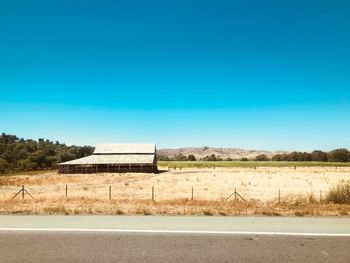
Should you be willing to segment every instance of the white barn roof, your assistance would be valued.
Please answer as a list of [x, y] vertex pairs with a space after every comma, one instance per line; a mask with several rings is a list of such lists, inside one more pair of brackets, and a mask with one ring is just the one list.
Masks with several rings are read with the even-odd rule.
[[120, 155], [121, 154], [113, 155], [111, 154], [109, 155], [96, 154], [89, 156], [70, 161], [64, 162], [65, 163], [60, 163], [60, 165], [80, 165], [101, 164], [153, 164], [155, 156], [152, 154], [138, 154], [134, 155], [130, 154]]
[[114, 143], [110, 143], [108, 144], [97, 144], [95, 148], [94, 154], [146, 154], [155, 154], [156, 148], [155, 144], [151, 143], [144, 144], [128, 143], [129, 144], [124, 143], [118, 144]]
[[142, 144], [138, 144], [134, 143], [128, 144], [123, 143], [121, 144], [111, 143], [113, 144], [97, 144], [94, 151], [93, 155], [61, 163], [58, 165], [79, 165], [102, 164], [153, 164], [155, 161], [156, 149], [156, 145], [152, 143]]

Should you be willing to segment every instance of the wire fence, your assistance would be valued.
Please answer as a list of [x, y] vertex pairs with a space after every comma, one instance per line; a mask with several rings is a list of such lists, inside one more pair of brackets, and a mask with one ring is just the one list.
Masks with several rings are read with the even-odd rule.
[[277, 189], [273, 192], [259, 189], [248, 189], [235, 187], [222, 189], [212, 189], [208, 187], [196, 187], [190, 186], [179, 189], [178, 190], [170, 187], [158, 186], [147, 187], [123, 185], [91, 184], [71, 185], [67, 184], [65, 185], [35, 186], [0, 186], [0, 199], [3, 201], [10, 200], [14, 198], [19, 199], [31, 198], [35, 200], [48, 199], [46, 200], [61, 198], [92, 198], [104, 200], [110, 200], [114, 199], [125, 200], [151, 200], [155, 201], [184, 199], [189, 200], [224, 201], [228, 202], [233, 200], [248, 201], [256, 200], [257, 201], [270, 201], [281, 202], [294, 199], [298, 197], [302, 197], [312, 199], [316, 201], [322, 202], [328, 192], [322, 191], [316, 191], [312, 189], [307, 192], [295, 192], [285, 189]]

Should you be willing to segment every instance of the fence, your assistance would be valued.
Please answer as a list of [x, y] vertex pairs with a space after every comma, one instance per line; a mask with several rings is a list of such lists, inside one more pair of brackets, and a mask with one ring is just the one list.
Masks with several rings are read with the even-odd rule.
[[104, 200], [110, 200], [114, 199], [125, 200], [151, 200], [155, 201], [184, 199], [191, 200], [223, 201], [228, 202], [233, 200], [246, 201], [254, 200], [263, 201], [274, 201], [280, 203], [301, 196], [322, 203], [326, 194], [324, 191], [312, 191], [305, 193], [293, 193], [279, 189], [274, 193], [269, 193], [268, 198], [260, 191], [248, 191], [244, 189], [240, 189], [235, 187], [221, 191], [217, 189], [211, 191], [209, 188], [201, 187], [197, 188], [193, 187], [187, 187], [181, 191], [177, 191], [171, 188], [167, 188], [154, 186], [150, 187], [136, 187], [100, 184], [101, 185], [67, 185], [56, 186], [23, 186], [19, 187], [13, 186], [0, 187], [0, 199], [3, 200], [21, 199], [30, 198], [34, 200], [39, 199], [72, 198], [92, 198]]

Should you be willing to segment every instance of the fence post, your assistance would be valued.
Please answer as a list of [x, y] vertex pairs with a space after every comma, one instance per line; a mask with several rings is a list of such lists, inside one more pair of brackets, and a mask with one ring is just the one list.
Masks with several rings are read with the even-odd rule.
[[280, 188], [279, 190], [278, 202], [280, 205]]
[[65, 197], [67, 200], [68, 192], [68, 186], [66, 183], [65, 192]]
[[24, 199], [24, 185], [22, 185], [22, 199]]
[[152, 201], [154, 201], [154, 186], [152, 186]]
[[109, 187], [109, 200], [111, 200], [111, 184]]
[[322, 191], [320, 191], [320, 204], [322, 204]]
[[235, 199], [236, 201], [237, 199], [237, 192], [235, 187], [235, 193], [234, 191]]
[[191, 200], [195, 199], [194, 198], [193, 187], [192, 187]]

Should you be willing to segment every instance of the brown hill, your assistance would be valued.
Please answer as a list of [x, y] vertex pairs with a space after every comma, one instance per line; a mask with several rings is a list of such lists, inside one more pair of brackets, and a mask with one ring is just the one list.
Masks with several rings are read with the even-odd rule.
[[270, 158], [275, 154], [288, 153], [284, 151], [275, 151], [253, 150], [249, 150], [234, 148], [218, 148], [205, 146], [203, 147], [191, 147], [172, 149], [161, 149], [157, 150], [158, 155], [166, 156], [167, 157], [172, 158], [176, 156], [181, 154], [187, 156], [191, 154], [195, 156], [197, 160], [213, 154], [217, 157], [224, 159], [231, 158], [235, 160], [239, 160], [242, 158], [255, 159], [255, 157], [261, 154], [264, 154]]

